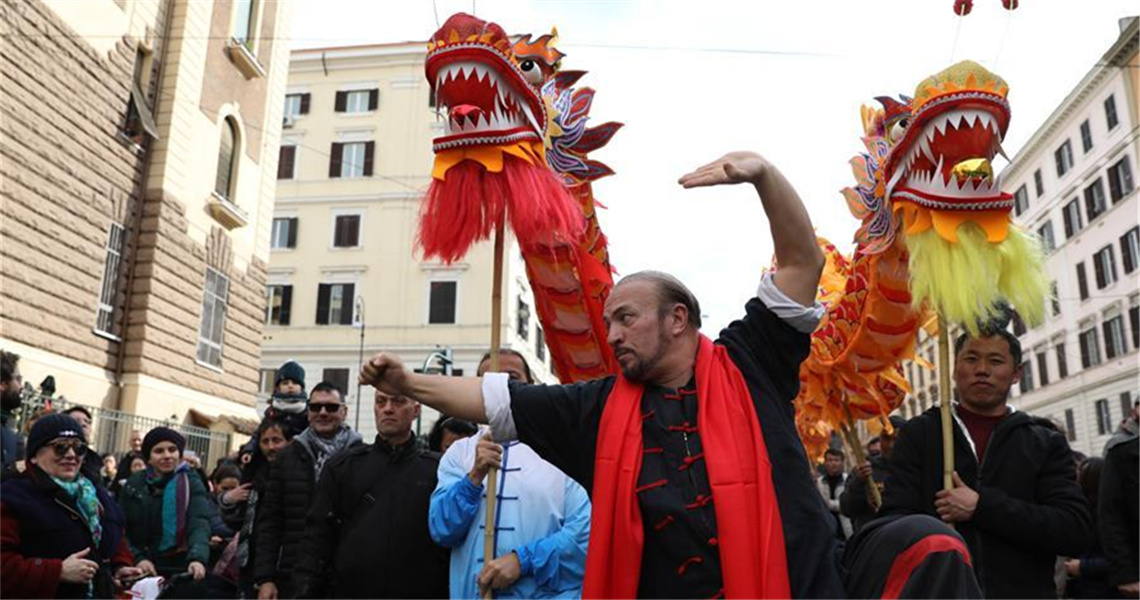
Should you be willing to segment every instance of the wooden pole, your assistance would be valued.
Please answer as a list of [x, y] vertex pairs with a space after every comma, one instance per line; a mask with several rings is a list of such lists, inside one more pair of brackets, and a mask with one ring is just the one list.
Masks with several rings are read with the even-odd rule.
[[[499, 372], [502, 322], [502, 286], [504, 261], [505, 223], [502, 216], [496, 228], [494, 245], [493, 282], [492, 292], [491, 345], [488, 372]], [[495, 560], [495, 546], [498, 468], [491, 468], [488, 474], [486, 502], [486, 511], [484, 533], [484, 566]], [[489, 585], [483, 594], [483, 599], [490, 600], [494, 597]]]
[[[858, 438], [854, 425], [854, 419], [848, 406], [845, 402], [844, 407], [847, 419], [841, 426], [841, 432], [848, 446], [851, 450], [853, 460], [856, 465], [861, 465], [866, 459], [863, 448]], [[872, 476], [867, 480], [867, 487], [868, 499], [876, 513], [882, 504], [881, 493]]]
[[940, 380], [940, 406], [942, 426], [943, 470], [943, 482], [945, 491], [953, 488], [952, 474], [954, 470], [954, 449], [952, 403], [950, 384], [950, 365], [949, 332], [945, 318], [939, 313], [938, 322], [939, 376]]

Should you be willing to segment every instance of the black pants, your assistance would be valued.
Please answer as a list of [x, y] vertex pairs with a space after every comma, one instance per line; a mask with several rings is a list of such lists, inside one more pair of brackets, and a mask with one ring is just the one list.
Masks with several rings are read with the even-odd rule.
[[970, 563], [969, 552], [962, 538], [952, 529], [938, 520], [926, 515], [884, 517], [870, 522], [846, 544], [843, 562], [846, 574], [844, 584], [850, 598], [946, 598], [979, 599], [983, 596]]

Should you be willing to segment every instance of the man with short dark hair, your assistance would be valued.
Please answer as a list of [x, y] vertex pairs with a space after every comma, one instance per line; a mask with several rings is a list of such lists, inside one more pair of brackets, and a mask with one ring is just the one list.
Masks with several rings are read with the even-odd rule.
[[296, 562], [295, 586], [298, 598], [446, 598], [448, 585], [447, 550], [433, 542], [428, 530], [428, 505], [435, 484], [439, 456], [423, 449], [410, 428], [420, 413], [420, 405], [404, 396], [392, 396], [376, 390], [374, 412], [378, 433], [374, 444], [351, 447], [330, 460], [320, 478]]
[[22, 395], [23, 379], [19, 371], [18, 364], [20, 356], [0, 349], [0, 478], [15, 474], [15, 463], [18, 459], [18, 449], [20, 445], [20, 434], [9, 425], [12, 415], [22, 405]]
[[840, 496], [845, 492], [847, 477], [844, 471], [845, 459], [843, 451], [836, 448], [829, 448], [825, 451], [823, 475], [817, 480], [817, 486], [820, 494], [832, 515], [836, 537], [841, 540], [847, 540], [853, 533], [850, 519], [843, 515], [840, 510]]
[[258, 586], [258, 594], [260, 599], [292, 598], [296, 591], [292, 576], [309, 509], [312, 505], [314, 493], [323, 468], [334, 454], [361, 443], [361, 437], [345, 425], [346, 409], [343, 392], [332, 383], [320, 382], [311, 392], [307, 405], [309, 427], [295, 437], [270, 466], [265, 495], [261, 502], [255, 528], [256, 541], [254, 579]]
[[1008, 407], [1009, 390], [1021, 373], [1021, 349], [1017, 338], [1002, 328], [983, 328], [979, 335], [964, 334], [956, 341], [954, 375], [959, 403], [954, 405], [954, 488], [943, 491], [943, 459], [940, 408], [932, 408], [903, 426], [892, 452], [882, 515], [928, 513], [955, 525], [969, 547], [973, 568], [987, 598], [1055, 598], [1054, 568], [1056, 556], [1080, 556], [1092, 542], [1092, 520], [1076, 479], [1071, 452], [1064, 436], [1045, 421]]

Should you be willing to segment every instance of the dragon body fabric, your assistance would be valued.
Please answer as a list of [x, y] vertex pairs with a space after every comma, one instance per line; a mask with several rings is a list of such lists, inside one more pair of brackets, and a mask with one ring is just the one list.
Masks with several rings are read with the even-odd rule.
[[866, 152], [850, 161], [857, 185], [842, 191], [850, 210], [861, 222], [852, 259], [847, 258], [825, 240], [819, 240], [827, 260], [818, 298], [828, 306], [819, 328], [813, 333], [811, 354], [801, 368], [801, 390], [796, 400], [797, 423], [810, 456], [821, 457], [833, 429], [856, 420], [885, 417], [902, 403], [909, 388], [901, 372], [901, 361], [913, 357], [916, 332], [932, 310], [976, 333], [980, 324], [998, 315], [1004, 303], [1011, 303], [1028, 323], [1041, 321], [1048, 285], [1037, 241], [1011, 223], [1012, 195], [1002, 192], [990, 166], [1009, 124], [1008, 86], [1003, 80], [972, 61], [962, 61], [920, 83], [913, 97], [878, 97], [881, 108], [862, 108]]
[[557, 32], [532, 40], [528, 34], [512, 43], [500, 26], [463, 13], [451, 16], [429, 43], [425, 70], [439, 107], [447, 107], [447, 132], [434, 141], [433, 181], [422, 208], [419, 242], [425, 256], [451, 262], [463, 256], [473, 242], [487, 238], [498, 222], [508, 219], [519, 243], [555, 373], [564, 382], [583, 381], [616, 372], [617, 364], [607, 340], [601, 311], [614, 282], [605, 239], [598, 225], [591, 182], [612, 173], [609, 168], [586, 155], [606, 144], [620, 127], [617, 122], [586, 128], [594, 90], [571, 88], [585, 72], [560, 70], [563, 54], [556, 49]]

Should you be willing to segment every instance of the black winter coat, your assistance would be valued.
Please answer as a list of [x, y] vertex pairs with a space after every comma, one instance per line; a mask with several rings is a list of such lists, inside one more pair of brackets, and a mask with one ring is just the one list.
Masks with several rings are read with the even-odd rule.
[[126, 517], [128, 542], [137, 562], [146, 559], [153, 563], [160, 575], [167, 576], [185, 572], [190, 562], [198, 562], [205, 566], [209, 564], [210, 552], [209, 544], [210, 530], [209, 513], [211, 501], [204, 485], [197, 472], [191, 470], [188, 475], [189, 491], [189, 505], [187, 511], [187, 551], [172, 554], [159, 550], [162, 538], [162, 528], [163, 496], [166, 485], [174, 485], [173, 478], [169, 477], [154, 484], [147, 483], [147, 470], [133, 473], [120, 492], [118, 500]]
[[1108, 582], [1115, 586], [1136, 582], [1140, 576], [1140, 486], [1140, 440], [1135, 433], [1116, 435], [1109, 443], [1105, 456], [1105, 463], [1098, 494], [1099, 501], [1098, 514], [1099, 527], [1104, 553], [1109, 562]]
[[413, 436], [407, 443], [397, 447], [389, 446], [378, 438], [375, 444], [358, 446], [331, 459], [324, 469], [308, 522], [296, 570], [295, 580], [298, 597], [363, 598], [449, 598], [449, 550], [433, 543], [428, 528], [428, 514], [431, 495], [436, 486], [439, 455], [426, 451]]
[[[1070, 449], [1063, 435], [1047, 421], [1014, 411], [999, 422], [992, 434], [980, 466], [963, 427], [955, 418], [955, 469], [965, 484], [980, 494], [972, 520], [956, 525], [971, 552], [973, 568], [987, 598], [1056, 598], [1054, 571], [1056, 556], [1080, 556], [1093, 545], [1092, 522], [1087, 503], [1075, 481], [1075, 467]], [[927, 514], [938, 518], [934, 503], [936, 493], [942, 489], [942, 450], [940, 409], [935, 407], [908, 422], [901, 430], [893, 449], [881, 514]]]
[[270, 465], [264, 494], [259, 498], [254, 533], [254, 581], [259, 584], [269, 581], [276, 583], [280, 589], [283, 585], [287, 586], [296, 562], [298, 547], [304, 534], [307, 515], [312, 504], [316, 487], [315, 460], [303, 443], [291, 442]]

